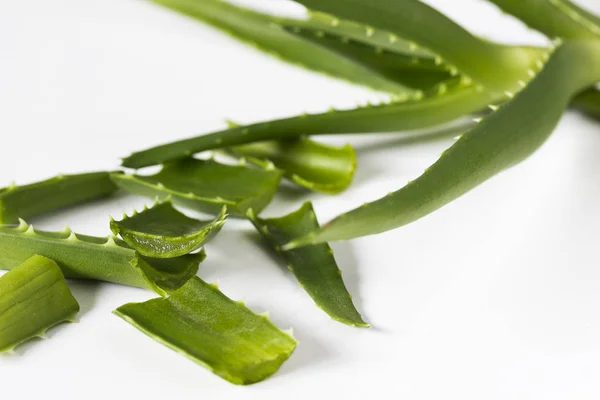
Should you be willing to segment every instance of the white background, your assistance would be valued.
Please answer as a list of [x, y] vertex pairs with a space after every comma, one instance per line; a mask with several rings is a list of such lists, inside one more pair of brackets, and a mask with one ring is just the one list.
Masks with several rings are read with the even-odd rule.
[[[372, 329], [355, 329], [333, 322], [317, 308], [281, 264], [257, 245], [252, 227], [243, 221], [231, 221], [207, 248], [208, 258], [200, 267], [200, 276], [209, 281], [220, 280], [221, 289], [233, 299], [244, 299], [257, 312], [268, 310], [280, 328], [293, 327], [300, 344], [295, 354], [272, 379], [249, 387], [234, 387], [182, 356], [154, 342], [110, 312], [128, 301], [142, 301], [155, 296], [148, 291], [102, 283], [74, 283], [71, 288], [81, 305], [80, 324], [64, 324], [49, 331], [49, 340], [36, 340], [20, 347], [15, 355], [0, 357], [0, 381], [2, 398], [108, 399], [112, 398], [179, 399], [308, 399], [312, 398], [451, 399], [600, 399], [600, 272], [598, 249], [600, 218], [600, 126], [574, 112], [567, 112], [556, 132], [542, 149], [522, 164], [502, 174], [429, 217], [392, 232], [333, 245], [347, 284]], [[119, 158], [137, 149], [223, 127], [225, 117], [245, 122], [353, 105], [385, 96], [294, 67], [251, 49], [209, 27], [140, 0], [4, 0], [0, 2], [0, 184], [26, 183], [58, 174], [118, 168]], [[324, 139], [334, 143], [353, 142], [359, 151], [359, 168], [353, 186], [341, 196], [305, 195], [300, 198], [278, 197], [265, 214], [280, 215], [298, 207], [303, 200], [312, 199], [321, 221], [394, 190], [420, 174], [453, 140], [447, 137], [417, 142], [395, 134]], [[481, 35], [512, 43], [544, 43], [544, 39], [480, 0], [429, 1]], [[33, 220], [37, 227], [59, 230], [66, 222], [80, 233], [107, 235], [109, 217], [142, 205], [147, 200], [126, 195]], [[275, 9], [286, 2], [257, 0], [252, 3]], [[580, 2], [600, 11], [600, 2]]]

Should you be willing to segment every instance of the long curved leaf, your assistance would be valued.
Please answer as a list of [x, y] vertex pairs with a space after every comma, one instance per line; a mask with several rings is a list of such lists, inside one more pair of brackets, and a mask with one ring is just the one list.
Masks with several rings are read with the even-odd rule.
[[79, 309], [79, 304], [73, 296], [60, 269], [54, 261], [44, 257], [36, 255], [28, 259], [23, 263], [0, 277], [0, 353], [10, 351], [19, 344], [35, 337], [43, 337], [48, 328], [65, 321], [73, 321]]
[[493, 113], [464, 135], [450, 148], [422, 175], [399, 190], [385, 197], [341, 215], [314, 232], [289, 244], [286, 248], [337, 240], [343, 240], [378, 233], [397, 228], [423, 217], [450, 202], [505, 169], [523, 160], [543, 144], [553, 130], [573, 95], [582, 89], [600, 79], [600, 41], [573, 40], [565, 42], [556, 49], [545, 66], [531, 82], [512, 100]]
[[117, 221], [111, 218], [110, 227], [114, 235], [120, 235], [127, 244], [144, 256], [156, 258], [170, 258], [182, 256], [199, 249], [208, 241], [218, 233], [227, 219], [226, 206], [224, 206], [218, 216], [210, 221], [201, 221], [188, 217], [175, 209], [172, 205], [169, 198], [165, 202], [155, 204], [152, 208], [146, 208], [140, 213], [135, 212], [131, 217], [124, 215], [123, 220]]
[[180, 289], [167, 298], [160, 298], [141, 303], [128, 303], [113, 312], [150, 337], [201, 364], [217, 375], [235, 384], [249, 384], [261, 381], [274, 374], [293, 352], [297, 344], [296, 340], [290, 335], [280, 330], [268, 320], [266, 316], [257, 315], [240, 303], [227, 298], [215, 285], [208, 284], [195, 276]]
[[342, 274], [336, 263], [331, 248], [326, 244], [321, 244], [288, 251], [281, 250], [281, 246], [296, 238], [303, 236], [319, 227], [311, 202], [307, 202], [298, 210], [288, 215], [279, 218], [263, 219], [256, 217], [252, 211], [248, 212], [248, 217], [270, 246], [279, 253], [306, 292], [312, 297], [316, 304], [332, 318], [342, 323], [358, 327], [370, 327], [363, 320], [360, 314], [356, 309], [342, 279]]

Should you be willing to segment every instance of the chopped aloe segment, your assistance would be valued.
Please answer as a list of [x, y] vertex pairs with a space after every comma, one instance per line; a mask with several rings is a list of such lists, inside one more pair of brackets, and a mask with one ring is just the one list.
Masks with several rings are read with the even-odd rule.
[[65, 321], [73, 321], [79, 310], [79, 304], [73, 296], [58, 265], [52, 260], [38, 255], [34, 255], [15, 268], [0, 277], [0, 352], [10, 351], [18, 345], [35, 337], [44, 337], [46, 330], [55, 325]]
[[145, 256], [156, 258], [171, 258], [185, 255], [199, 249], [220, 231], [227, 218], [226, 206], [223, 206], [221, 211], [215, 219], [208, 221], [201, 221], [188, 217], [175, 209], [172, 205], [169, 198], [162, 203], [156, 203], [152, 208], [146, 209], [139, 213], [135, 212], [131, 217], [126, 216], [120, 221], [111, 220], [110, 225], [112, 232], [116, 235], [120, 235], [126, 243]]
[[272, 162], [277, 168], [283, 170], [287, 178], [299, 185], [315, 191], [334, 194], [345, 190], [352, 181], [356, 167], [356, 155], [354, 149], [349, 145], [341, 147], [330, 146], [307, 139], [299, 139], [297, 140], [260, 142], [237, 146], [229, 149], [234, 155], [246, 157], [251, 161], [266, 166], [268, 162]]
[[165, 164], [161, 171], [154, 175], [149, 176], [116, 174], [112, 176], [116, 184], [129, 192], [150, 197], [163, 199], [171, 195], [174, 204], [179, 204], [200, 211], [217, 214], [226, 206], [230, 212], [243, 216], [248, 208], [262, 210], [270, 202], [281, 180], [283, 173], [275, 168], [261, 168], [248, 165], [226, 165], [210, 160], [200, 160], [192, 158], [187, 158]]
[[107, 172], [99, 172], [74, 175], [61, 175], [48, 180], [22, 186], [12, 185], [0, 190], [0, 224], [9, 224], [18, 223], [19, 218], [29, 218], [47, 212], [110, 195], [118, 189]]
[[307, 202], [299, 210], [281, 218], [263, 219], [258, 218], [250, 211], [248, 216], [257, 229], [273, 249], [277, 251], [286, 262], [289, 268], [296, 277], [301, 285], [312, 298], [319, 307], [335, 320], [350, 325], [360, 327], [368, 327], [355, 307], [342, 279], [342, 274], [334, 258], [332, 249], [326, 244], [314, 245], [292, 250], [282, 250], [281, 246], [296, 238], [301, 237], [319, 228], [317, 220], [311, 203]]
[[0, 269], [12, 269], [34, 255], [39, 254], [54, 260], [67, 278], [99, 280], [155, 290], [159, 294], [163, 295], [180, 287], [196, 274], [199, 265], [205, 257], [204, 252], [166, 260], [145, 258], [119, 239], [111, 237], [105, 238], [76, 234], [69, 229], [59, 232], [48, 232], [36, 230], [22, 220], [18, 227], [0, 226]]
[[201, 364], [219, 376], [235, 384], [249, 384], [261, 381], [274, 374], [293, 352], [297, 344], [296, 340], [290, 335], [280, 330], [265, 316], [255, 314], [240, 302], [233, 301], [220, 292], [216, 285], [207, 284], [198, 277], [194, 277], [169, 297], [153, 299], [143, 303], [129, 303], [118, 308], [115, 313], [150, 337]]

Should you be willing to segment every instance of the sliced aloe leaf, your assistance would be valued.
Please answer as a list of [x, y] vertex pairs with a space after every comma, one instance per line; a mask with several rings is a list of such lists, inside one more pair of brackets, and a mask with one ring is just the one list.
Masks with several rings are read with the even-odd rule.
[[600, 120], [600, 91], [596, 88], [589, 88], [578, 95], [572, 100], [571, 106], [575, 108], [584, 112], [592, 117]]
[[140, 213], [135, 212], [130, 218], [126, 214], [120, 222], [111, 218], [110, 226], [113, 233], [122, 237], [124, 241], [142, 255], [155, 258], [171, 258], [185, 255], [199, 249], [220, 231], [227, 218], [226, 206], [223, 206], [221, 211], [215, 219], [208, 221], [201, 221], [188, 217], [175, 209], [172, 205], [170, 199], [156, 204], [151, 208], [146, 208]]
[[306, 135], [387, 132], [426, 128], [442, 124], [482, 109], [492, 102], [497, 102], [505, 99], [504, 95], [500, 96], [463, 83], [453, 85], [441, 86], [435, 92], [425, 96], [421, 95], [408, 99], [403, 99], [387, 104], [363, 107], [351, 110], [331, 111], [319, 114], [306, 115], [243, 126], [235, 126], [225, 130], [162, 145], [134, 153], [123, 160], [123, 166], [131, 168], [140, 168], [145, 166], [154, 165], [203, 151], [262, 141], [297, 138]]
[[284, 251], [279, 247], [296, 238], [301, 237], [319, 228], [317, 220], [311, 202], [306, 202], [296, 211], [281, 218], [263, 219], [256, 217], [251, 210], [247, 213], [249, 218], [270, 246], [279, 253], [298, 280], [300, 284], [313, 299], [317, 305], [333, 319], [345, 324], [358, 327], [369, 327], [355, 307], [343, 281], [342, 274], [334, 258], [332, 249], [326, 244], [308, 246], [298, 249]]
[[268, 162], [272, 162], [277, 168], [283, 170], [287, 178], [303, 187], [320, 192], [333, 194], [338, 193], [346, 189], [352, 181], [356, 167], [356, 155], [354, 149], [349, 145], [341, 147], [330, 146], [307, 139], [296, 139], [298, 140], [260, 142], [233, 147], [229, 151], [237, 156], [246, 157], [250, 161], [266, 166]]
[[205, 212], [217, 214], [221, 211], [223, 206], [227, 206], [228, 210], [235, 215], [244, 215], [248, 208], [261, 210], [270, 202], [284, 173], [274, 168], [261, 168], [243, 164], [233, 166], [223, 164], [210, 160], [201, 160], [188, 158], [174, 161], [164, 165], [161, 171], [154, 175], [149, 176], [116, 174], [112, 176], [116, 184], [129, 192], [153, 198], [157, 197], [161, 199], [171, 196], [174, 203]]
[[539, 49], [509, 46], [504, 46], [475, 37], [453, 21], [429, 6], [417, 0], [369, 0], [293, 0], [311, 9], [330, 14], [346, 20], [350, 20], [390, 32], [425, 47], [439, 56], [439, 64], [443, 62], [456, 68], [474, 80], [490, 89], [501, 91], [512, 91], [518, 89], [517, 82], [527, 78], [527, 71], [535, 65], [540, 53]]
[[293, 352], [297, 344], [295, 339], [272, 324], [266, 316], [256, 315], [242, 303], [233, 301], [220, 292], [217, 286], [206, 283], [195, 276], [180, 289], [167, 298], [150, 300], [143, 303], [129, 303], [118, 308], [114, 313], [128, 322], [150, 337], [201, 364], [217, 375], [235, 384], [249, 384], [261, 381], [274, 374]]
[[28, 259], [20, 265], [0, 277], [0, 352], [11, 351], [14, 347], [35, 337], [44, 337], [45, 332], [53, 326], [65, 321], [73, 321], [79, 310], [79, 304], [73, 296], [60, 269], [54, 261], [44, 257], [36, 255]]
[[600, 37], [600, 19], [596, 16], [571, 2], [566, 0], [488, 0], [496, 5], [505, 12], [510, 14], [518, 18], [532, 28], [552, 37], [591, 39], [596, 39]]
[[324, 48], [305, 41], [282, 28], [281, 23], [282, 19], [245, 8], [219, 0], [151, 0], [156, 3], [212, 25], [268, 53], [284, 60], [303, 67], [355, 83], [364, 85], [379, 90], [396, 93], [403, 93], [409, 90], [397, 83], [371, 73], [364, 67]]
[[382, 232], [400, 227], [418, 219], [445, 205], [503, 170], [516, 164], [526, 158], [543, 144], [555, 127], [572, 96], [576, 93], [600, 79], [600, 41], [573, 40], [567, 41], [556, 49], [547, 63], [534, 79], [512, 100], [506, 103], [464, 135], [418, 178], [399, 190], [385, 197], [343, 214], [312, 233], [285, 246], [287, 249], [309, 244], [348, 239]]
[[110, 195], [118, 189], [111, 180], [108, 172], [99, 172], [74, 175], [61, 175], [48, 180], [22, 186], [12, 185], [0, 190], [0, 224], [9, 224], [18, 223], [18, 218], [28, 218], [61, 208], [77, 204]]
[[163, 295], [180, 287], [197, 272], [199, 263], [205, 258], [204, 252], [166, 260], [145, 258], [119, 239], [111, 237], [105, 238], [76, 234], [67, 228], [60, 232], [48, 232], [36, 230], [22, 219], [18, 227], [0, 226], [0, 269], [12, 269], [34, 255], [38, 254], [52, 259], [57, 263], [67, 278], [99, 280], [155, 290], [159, 294]]

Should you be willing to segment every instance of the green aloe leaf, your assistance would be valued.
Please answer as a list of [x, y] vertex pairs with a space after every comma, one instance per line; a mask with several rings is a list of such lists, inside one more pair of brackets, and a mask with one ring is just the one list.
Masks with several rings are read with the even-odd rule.
[[36, 230], [22, 220], [18, 227], [0, 226], [0, 269], [12, 269], [34, 255], [38, 254], [52, 259], [57, 263], [67, 278], [100, 280], [153, 290], [162, 295], [179, 288], [197, 272], [198, 266], [205, 258], [204, 252], [166, 260], [145, 258], [119, 239], [111, 237], [105, 238], [76, 234], [67, 228], [60, 232], [49, 232]]
[[364, 67], [322, 47], [310, 43], [286, 31], [281, 25], [283, 19], [244, 8], [219, 0], [151, 0], [154, 2], [210, 24], [229, 33], [235, 37], [251, 44], [257, 48], [291, 63], [354, 83], [361, 84], [379, 90], [396, 93], [408, 92], [408, 89], [399, 84], [372, 73]]
[[110, 195], [118, 189], [111, 180], [107, 172], [72, 175], [61, 175], [48, 180], [22, 186], [12, 185], [0, 190], [0, 224], [9, 224], [18, 223], [18, 218], [29, 218], [47, 212]]
[[348, 325], [359, 327], [370, 327], [363, 320], [360, 314], [356, 309], [342, 279], [342, 274], [335, 261], [332, 249], [326, 244], [308, 246], [298, 249], [284, 251], [279, 247], [296, 238], [301, 237], [319, 228], [317, 220], [311, 203], [306, 201], [300, 209], [288, 215], [279, 218], [263, 219], [256, 217], [251, 210], [248, 214], [249, 218], [270, 246], [281, 255], [301, 285], [313, 299], [317, 305], [333, 319]]
[[140, 213], [135, 212], [130, 218], [126, 214], [120, 222], [111, 218], [110, 227], [114, 235], [120, 235], [127, 244], [144, 256], [156, 258], [171, 258], [185, 255], [199, 249], [220, 231], [227, 218], [226, 206], [223, 206], [221, 211], [215, 219], [208, 221], [201, 221], [190, 218], [175, 209], [169, 199], [161, 203], [157, 203], [151, 208], [146, 208]]
[[210, 160], [201, 160], [188, 158], [174, 161], [164, 165], [161, 171], [152, 176], [114, 174], [112, 177], [117, 185], [130, 192], [149, 197], [163, 199], [171, 195], [174, 203], [205, 212], [217, 214], [221, 211], [223, 206], [227, 206], [228, 210], [235, 215], [244, 215], [248, 208], [261, 210], [270, 202], [281, 180], [283, 173], [275, 168], [261, 168], [248, 165], [226, 165]]
[[520, 162], [541, 146], [552, 132], [573, 95], [600, 78], [600, 41], [573, 40], [567, 41], [556, 49], [547, 63], [534, 79], [511, 101], [505, 104], [466, 133], [418, 178], [399, 190], [385, 197], [343, 214], [312, 233], [287, 245], [287, 249], [309, 244], [348, 239], [378, 233], [397, 228], [423, 217], [455, 199], [503, 170]]
[[[442, 124], [485, 108], [488, 104], [506, 100], [505, 95], [496, 95], [463, 82], [440, 86], [436, 91], [427, 95], [420, 94], [409, 99], [400, 99], [391, 103], [338, 111], [334, 110], [320, 114], [306, 115], [243, 126], [235, 126], [225, 130], [162, 145], [134, 153], [123, 160], [123, 166], [133, 168], [155, 165], [191, 154], [213, 149], [230, 147], [255, 142], [296, 138], [308, 135], [383, 132], [390, 132], [426, 128]], [[125, 176], [117, 178], [121, 181], [129, 178]]]
[[574, 108], [582, 111], [592, 117], [600, 120], [600, 91], [596, 88], [590, 88], [580, 93], [580, 94], [575, 97], [571, 104]]
[[250, 161], [266, 166], [268, 162], [272, 162], [277, 168], [283, 170], [287, 178], [303, 187], [320, 192], [335, 194], [345, 190], [352, 181], [356, 167], [356, 155], [354, 149], [349, 145], [341, 147], [330, 146], [307, 139], [296, 139], [298, 140], [258, 142], [231, 148], [230, 152], [237, 156], [245, 157]]
[[540, 49], [500, 45], [479, 38], [469, 33], [453, 21], [429, 6], [417, 0], [293, 0], [311, 9], [334, 15], [342, 19], [350, 20], [390, 32], [422, 46], [440, 56], [440, 61], [452, 66], [487, 88], [499, 91], [511, 91], [518, 90], [518, 82], [527, 79], [528, 70], [534, 67], [540, 56]]
[[241, 303], [233, 301], [220, 292], [217, 286], [208, 284], [195, 276], [180, 289], [167, 298], [150, 300], [143, 303], [129, 303], [118, 308], [114, 313], [128, 322], [150, 337], [201, 364], [217, 375], [235, 384], [249, 384], [261, 381], [274, 374], [293, 352], [297, 344], [295, 339], [272, 324], [266, 316], [256, 315]]
[[0, 352], [11, 351], [14, 347], [35, 337], [44, 337], [45, 332], [51, 327], [65, 321], [74, 321], [75, 317], [79, 310], [79, 304], [73, 296], [60, 269], [54, 261], [44, 257], [36, 255], [28, 259], [20, 265], [0, 277]]

